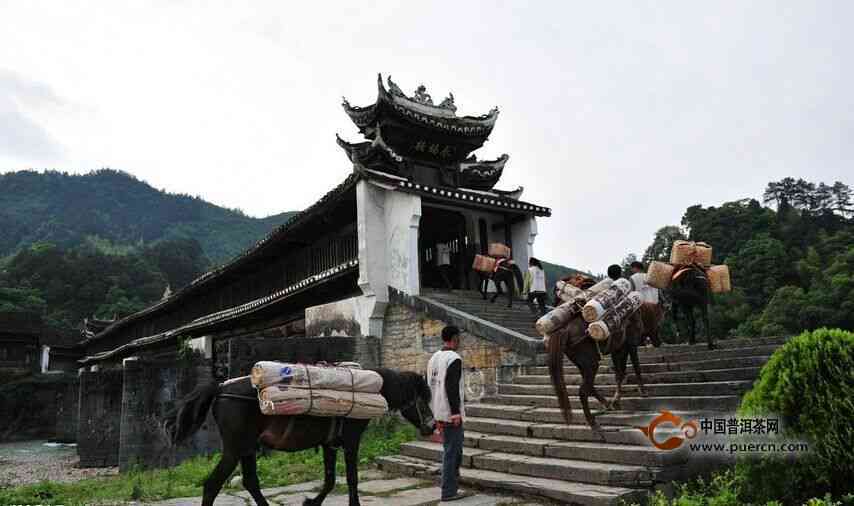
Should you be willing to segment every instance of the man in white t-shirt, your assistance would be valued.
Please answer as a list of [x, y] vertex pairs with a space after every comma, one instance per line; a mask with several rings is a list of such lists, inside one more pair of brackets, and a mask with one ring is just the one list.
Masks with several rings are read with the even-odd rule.
[[460, 344], [460, 330], [453, 326], [447, 326], [442, 330], [443, 349], [433, 354], [427, 366], [427, 376], [432, 396], [431, 407], [437, 426], [443, 437], [443, 450], [441, 484], [442, 502], [452, 501], [466, 497], [458, 492], [459, 473], [462, 457], [464, 437], [463, 424], [465, 416], [462, 358], [457, 352]]
[[659, 302], [659, 292], [657, 288], [650, 286], [647, 282], [647, 276], [644, 270], [643, 263], [636, 261], [630, 264], [630, 266], [633, 273], [630, 277], [630, 280], [633, 286], [633, 290], [640, 292], [643, 301], [658, 304]]

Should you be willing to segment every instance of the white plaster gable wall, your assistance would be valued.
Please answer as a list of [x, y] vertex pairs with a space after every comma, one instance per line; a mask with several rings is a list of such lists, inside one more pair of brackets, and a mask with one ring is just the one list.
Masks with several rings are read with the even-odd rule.
[[386, 260], [388, 285], [410, 295], [420, 295], [418, 234], [422, 210], [420, 196], [393, 191], [386, 192], [385, 213], [386, 232], [385, 243], [376, 245], [386, 251]]
[[387, 190], [373, 185], [366, 181], [359, 181], [356, 190], [358, 251], [359, 259], [359, 285], [363, 293], [367, 296], [377, 296], [379, 301], [387, 302], [386, 261], [384, 247], [379, 247], [385, 242], [386, 236], [385, 209], [385, 199]]
[[537, 233], [537, 224], [535, 216], [529, 219], [515, 224], [511, 226], [511, 236], [513, 244], [513, 256], [515, 261], [523, 272], [527, 269], [529, 258], [535, 256], [533, 247]]

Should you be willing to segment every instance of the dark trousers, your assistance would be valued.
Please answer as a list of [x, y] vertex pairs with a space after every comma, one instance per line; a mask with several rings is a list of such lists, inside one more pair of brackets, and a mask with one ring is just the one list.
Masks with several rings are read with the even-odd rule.
[[441, 277], [447, 288], [450, 290], [454, 289], [454, 285], [451, 278], [455, 278], [454, 274], [454, 270], [452, 266], [448, 264], [438, 265], [438, 270]]
[[453, 497], [458, 493], [459, 477], [459, 471], [463, 453], [464, 431], [462, 425], [456, 427], [450, 424], [445, 424], [443, 431], [443, 455], [441, 480], [442, 500]]
[[546, 292], [530, 292], [528, 295], [528, 305], [533, 313], [535, 309], [532, 303], [535, 299], [539, 306], [539, 314], [543, 316], [546, 312]]

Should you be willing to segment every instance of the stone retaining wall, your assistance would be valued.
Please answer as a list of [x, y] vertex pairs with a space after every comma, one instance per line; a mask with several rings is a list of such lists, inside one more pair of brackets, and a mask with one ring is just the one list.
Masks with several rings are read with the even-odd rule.
[[[384, 333], [381, 346], [381, 359], [383, 367], [426, 373], [427, 364], [432, 354], [442, 348], [441, 331], [447, 325], [444, 321], [433, 319], [404, 304], [393, 303], [388, 306], [385, 317]], [[476, 335], [463, 331], [460, 350], [463, 360], [467, 382], [471, 384], [467, 391], [467, 401], [472, 402], [480, 395], [492, 395], [497, 392], [498, 376], [502, 367], [527, 361], [510, 349]]]
[[79, 416], [77, 441], [81, 467], [107, 467], [119, 465], [119, 454], [120, 426], [122, 403], [123, 370], [119, 368], [94, 371], [81, 371], [79, 378]]

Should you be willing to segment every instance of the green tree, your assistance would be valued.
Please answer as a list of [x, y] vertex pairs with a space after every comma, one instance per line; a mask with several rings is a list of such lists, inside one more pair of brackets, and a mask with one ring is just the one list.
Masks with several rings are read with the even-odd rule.
[[653, 261], [669, 261], [670, 253], [673, 243], [677, 240], [684, 240], [688, 238], [680, 227], [672, 225], [668, 225], [659, 229], [655, 234], [652, 243], [648, 246], [643, 255], [643, 263], [647, 265]]
[[792, 269], [783, 243], [763, 233], [756, 238], [748, 241], [736, 254], [729, 258], [727, 262], [732, 273], [733, 284], [744, 289], [747, 302], [755, 309], [762, 308], [771, 298]]

